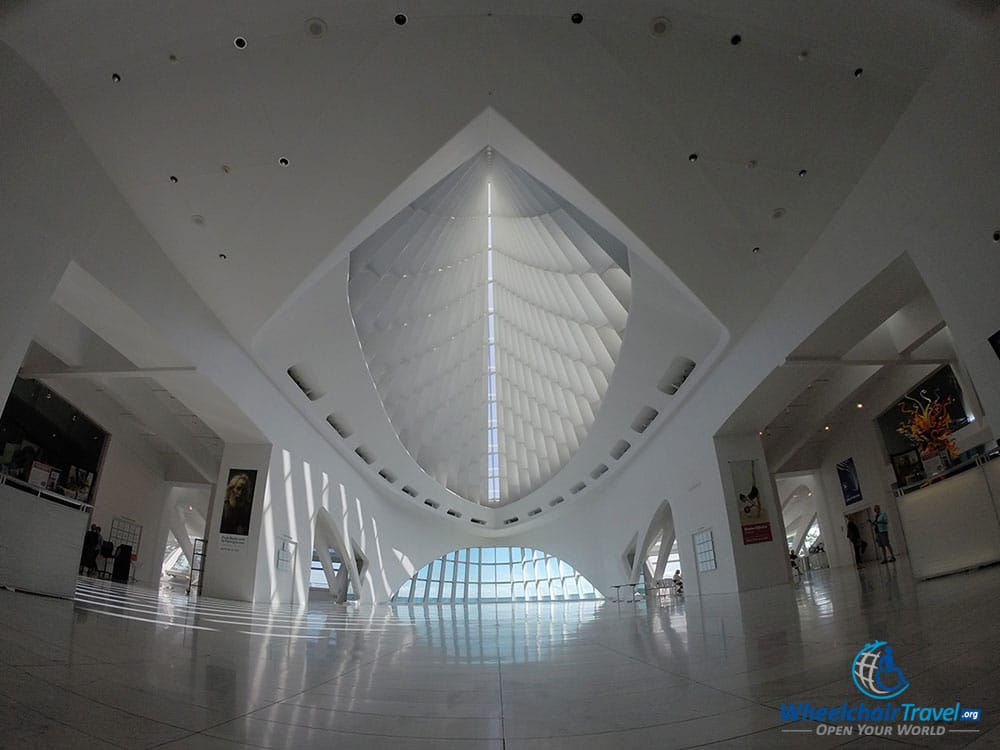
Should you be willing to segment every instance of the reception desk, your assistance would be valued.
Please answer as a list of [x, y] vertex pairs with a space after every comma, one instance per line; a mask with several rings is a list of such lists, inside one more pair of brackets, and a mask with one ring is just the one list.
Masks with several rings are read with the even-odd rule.
[[897, 493], [897, 504], [913, 573], [916, 578], [925, 579], [976, 568], [1000, 561], [1000, 460], [988, 460], [978, 456], [969, 466], [958, 467], [948, 476], [926, 486]]
[[61, 597], [72, 597], [75, 589], [84, 536], [90, 516], [86, 504], [63, 498], [14, 480], [0, 481], [0, 585], [10, 588]]

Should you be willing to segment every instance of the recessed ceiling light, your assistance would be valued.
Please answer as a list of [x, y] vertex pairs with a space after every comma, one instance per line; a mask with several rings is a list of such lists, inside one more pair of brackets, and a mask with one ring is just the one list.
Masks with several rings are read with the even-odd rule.
[[697, 153], [692, 153], [688, 156], [689, 161], [693, 163], [697, 161], [699, 157]]
[[798, 173], [799, 178], [800, 177], [805, 177], [808, 173], [809, 172], [805, 169], [801, 169]]
[[1000, 243], [1000, 230], [998, 230], [993, 232], [992, 238], [994, 242]]
[[304, 23], [306, 32], [310, 37], [317, 38], [321, 37], [327, 32], [327, 24], [322, 18], [316, 17], [308, 18]]
[[830, 425], [826, 425], [824, 428], [824, 431], [829, 431], [831, 430], [831, 426]]
[[776, 220], [781, 218], [786, 214], [786, 210], [780, 207], [775, 209], [772, 213], [772, 218]]
[[408, 20], [406, 14], [400, 13], [395, 15], [394, 19], [395, 25], [402, 26], [406, 24]]
[[220, 166], [222, 170], [225, 174], [229, 174], [231, 172], [231, 168], [228, 164], [224, 164]]
[[112, 81], [115, 83], [119, 83], [121, 80], [121, 76], [117, 73], [113, 73], [112, 76]]
[[279, 165], [283, 167], [287, 167], [289, 164], [289, 160], [285, 157], [280, 157], [278, 160]]
[[809, 55], [809, 50], [805, 49], [800, 50], [797, 56], [800, 61], [803, 61], [807, 59]]
[[234, 38], [233, 43], [237, 49], [242, 50], [247, 47], [247, 41], [243, 36], [238, 36]]
[[862, 402], [858, 402], [856, 405], [856, 406], [858, 409], [862, 409], [864, 405], [863, 404]]
[[807, 494], [808, 497], [811, 497], [813, 493], [810, 490]]
[[670, 20], [662, 15], [651, 19], [649, 26], [650, 33], [655, 37], [664, 37], [671, 29], [672, 25]]
[[172, 175], [168, 178], [170, 182], [175, 184], [178, 183], [178, 179], [176, 175]]
[[583, 20], [583, 14], [578, 12], [571, 14], [570, 19], [572, 23], [577, 25], [582, 24]]
[[758, 254], [760, 251], [760, 247], [758, 246], [754, 246], [752, 249], [752, 253], [754, 254]]
[[757, 160], [753, 159], [747, 161], [746, 166], [749, 169], [755, 169], [758, 164]]
[[854, 77], [857, 78], [863, 77], [864, 69], [860, 67], [855, 69], [854, 73]]
[[219, 253], [218, 258], [219, 256], [219, 259], [225, 260], [228, 258], [227, 254], [223, 253]]
[[205, 222], [204, 216], [196, 214], [191, 216], [192, 221], [197, 225], [203, 225]]
[[170, 63], [174, 63], [178, 62], [178, 58], [176, 54], [169, 54], [168, 56], [168, 60]]
[[735, 34], [730, 38], [731, 45], [736, 46], [740, 44], [742, 40], [741, 35]]

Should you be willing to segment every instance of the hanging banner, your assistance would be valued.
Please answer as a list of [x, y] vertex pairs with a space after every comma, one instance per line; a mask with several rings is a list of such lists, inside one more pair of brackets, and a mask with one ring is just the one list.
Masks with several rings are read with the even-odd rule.
[[739, 513], [744, 545], [768, 542], [772, 540], [772, 532], [767, 509], [757, 487], [755, 461], [730, 461], [733, 484], [738, 497]]

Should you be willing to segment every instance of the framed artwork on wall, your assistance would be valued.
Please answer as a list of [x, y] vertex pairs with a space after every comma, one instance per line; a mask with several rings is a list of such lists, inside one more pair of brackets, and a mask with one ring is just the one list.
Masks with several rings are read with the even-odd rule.
[[846, 506], [859, 502], [863, 499], [856, 467], [852, 457], [838, 463], [837, 468], [838, 475]]
[[257, 470], [231, 468], [229, 474], [225, 494], [222, 517], [220, 525], [220, 534], [225, 534], [243, 536], [249, 535], [250, 522], [257, 474]]

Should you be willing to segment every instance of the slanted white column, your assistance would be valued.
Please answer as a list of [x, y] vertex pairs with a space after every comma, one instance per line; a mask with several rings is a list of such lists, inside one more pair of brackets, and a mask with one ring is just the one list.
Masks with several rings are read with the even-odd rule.
[[787, 583], [790, 576], [784, 524], [773, 481], [758, 435], [737, 435], [714, 438], [723, 489], [739, 592]]
[[[206, 554], [203, 593], [208, 596], [245, 601], [253, 601], [257, 565], [274, 565], [274, 560], [264, 558], [259, 554], [262, 526], [269, 482], [273, 479], [268, 475], [272, 446], [256, 444], [229, 444], [225, 448], [211, 508], [206, 536]], [[250, 509], [244, 508], [249, 497]]]

